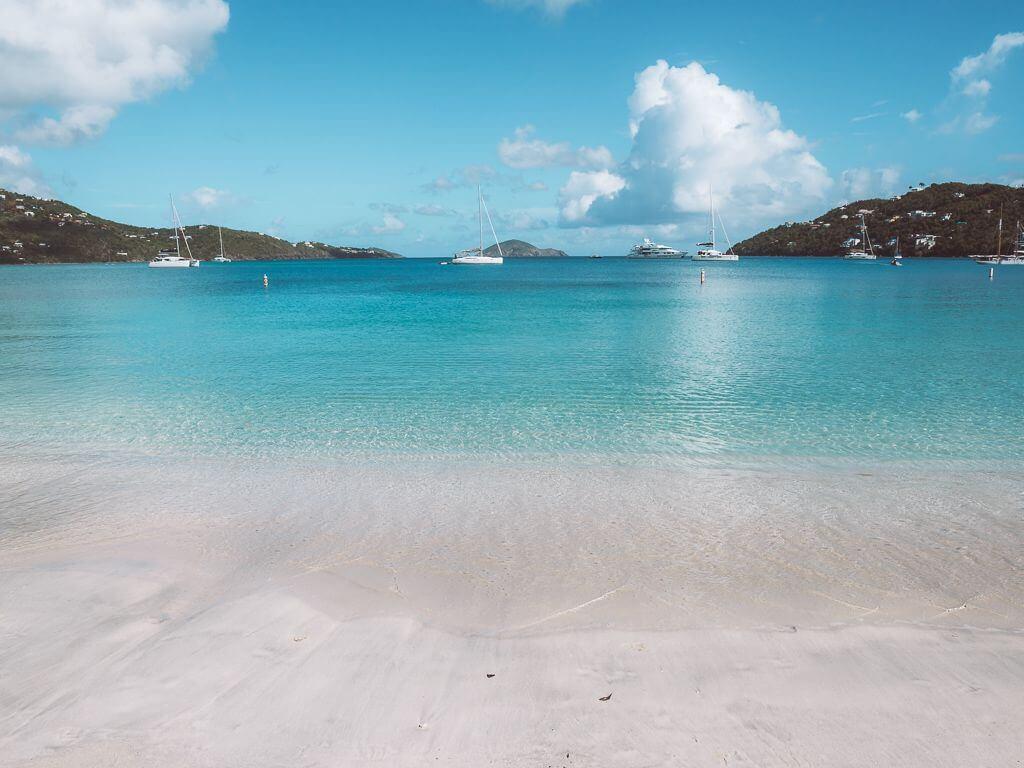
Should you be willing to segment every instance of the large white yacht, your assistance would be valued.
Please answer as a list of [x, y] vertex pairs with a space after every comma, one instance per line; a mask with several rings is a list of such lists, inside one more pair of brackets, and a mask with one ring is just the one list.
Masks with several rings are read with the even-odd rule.
[[[709, 188], [708, 242], [697, 243], [698, 250], [691, 259], [695, 261], [739, 261], [739, 256], [732, 252], [731, 243], [725, 252], [716, 249], [716, 214], [712, 189]], [[725, 235], [724, 222], [722, 228]], [[729, 237], [725, 234], [727, 242]]]
[[687, 252], [678, 250], [668, 246], [655, 243], [650, 238], [644, 238], [642, 242], [633, 246], [628, 255], [628, 258], [635, 259], [662, 259], [685, 258]]
[[[476, 265], [503, 264], [503, 253], [482, 195], [482, 190], [478, 186], [478, 215], [480, 236], [479, 247], [456, 252], [450, 260], [450, 264], [461, 265]], [[487, 255], [484, 250], [483, 243], [483, 229], [482, 225], [484, 213], [486, 214], [499, 255], [495, 256]]]
[[[157, 257], [149, 262], [148, 266], [152, 268], [191, 268], [200, 266], [200, 261], [193, 257], [187, 237], [182, 226], [172, 198], [169, 197], [174, 229], [175, 251], [163, 250], [159, 251]], [[188, 257], [181, 256], [181, 242], [184, 241]]]
[[860, 230], [861, 236], [860, 243], [861, 247], [855, 247], [850, 249], [842, 258], [849, 260], [873, 260], [877, 259], [867, 228], [864, 214], [860, 214]]

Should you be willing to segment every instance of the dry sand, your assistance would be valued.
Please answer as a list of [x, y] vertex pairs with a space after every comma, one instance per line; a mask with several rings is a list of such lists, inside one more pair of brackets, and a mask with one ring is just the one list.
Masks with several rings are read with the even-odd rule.
[[319, 465], [32, 456], [4, 459], [0, 471], [0, 766], [574, 766], [739, 765], [776, 766], [1016, 766], [1024, 764], [1024, 478], [1014, 471], [951, 473], [925, 468], [903, 471], [772, 471], [584, 466], [373, 464]]

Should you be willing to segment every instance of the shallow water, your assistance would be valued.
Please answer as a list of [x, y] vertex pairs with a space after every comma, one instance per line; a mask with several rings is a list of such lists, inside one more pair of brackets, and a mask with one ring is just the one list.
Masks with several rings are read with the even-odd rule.
[[705, 265], [709, 281], [701, 287], [694, 263], [608, 260], [512, 260], [500, 268], [453, 268], [416, 260], [206, 264], [199, 270], [156, 271], [137, 264], [0, 268], [0, 446], [151, 453], [349, 457], [400, 454], [431, 457], [598, 456], [620, 461], [649, 457], [731, 463], [749, 459], [886, 461], [1021, 460], [1024, 451], [1024, 270], [1002, 269], [991, 282], [985, 270], [965, 261], [908, 261], [905, 267], [811, 259], [745, 259], [737, 265]]

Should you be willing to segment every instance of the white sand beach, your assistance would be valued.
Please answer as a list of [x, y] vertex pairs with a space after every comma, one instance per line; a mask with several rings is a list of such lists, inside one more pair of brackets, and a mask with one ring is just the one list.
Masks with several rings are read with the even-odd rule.
[[1012, 472], [774, 471], [578, 466], [387, 464], [299, 464], [34, 457], [5, 458], [0, 483], [0, 761], [3, 766], [644, 766], [665, 765], [848, 766], [1013, 766], [1024, 757], [1024, 478]]

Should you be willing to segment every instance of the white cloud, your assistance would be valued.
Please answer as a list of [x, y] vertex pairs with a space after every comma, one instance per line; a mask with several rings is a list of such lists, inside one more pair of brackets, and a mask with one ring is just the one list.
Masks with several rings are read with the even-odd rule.
[[980, 54], [966, 57], [950, 72], [951, 88], [949, 101], [961, 113], [938, 128], [940, 132], [976, 134], [989, 130], [999, 119], [998, 115], [985, 114], [986, 101], [993, 88], [991, 81], [984, 76], [992, 74], [1002, 66], [1012, 51], [1024, 45], [1024, 31], [996, 35], [988, 49]]
[[821, 202], [833, 183], [825, 169], [811, 152], [808, 140], [783, 127], [777, 107], [757, 99], [753, 93], [731, 89], [697, 63], [678, 68], [661, 61], [637, 74], [635, 88], [629, 99], [632, 148], [629, 159], [612, 171], [573, 172], [560, 192], [563, 224], [652, 224], [673, 222], [684, 216], [706, 216], [708, 189], [713, 185], [717, 202], [734, 221], [746, 223], [783, 216]]
[[572, 148], [568, 142], [548, 143], [533, 137], [535, 129], [531, 124], [515, 129], [514, 138], [504, 138], [499, 142], [498, 153], [501, 160], [507, 166], [518, 169], [560, 167], [581, 168], [606, 168], [615, 164], [610, 151], [605, 146]]
[[101, 134], [120, 106], [148, 98], [168, 88], [184, 86], [211, 48], [213, 37], [227, 26], [229, 10], [225, 0], [1, 0], [0, 7], [0, 108], [25, 120], [28, 111], [43, 108], [56, 110], [60, 116], [39, 118], [18, 130], [19, 139], [36, 142], [65, 144]]
[[840, 187], [843, 193], [848, 199], [856, 200], [879, 196], [888, 196], [894, 192], [899, 182], [900, 170], [891, 167], [875, 169], [861, 167], [846, 170], [840, 176]]
[[23, 194], [42, 197], [49, 193], [49, 189], [41, 180], [32, 162], [31, 157], [17, 146], [9, 145], [0, 145], [0, 188]]
[[202, 186], [183, 196], [186, 200], [196, 205], [205, 210], [218, 207], [232, 201], [234, 196], [229, 192], [225, 190], [220, 190], [207, 186]]
[[856, 123], [863, 122], [886, 116], [888, 114], [884, 112], [877, 112], [858, 116], [851, 118], [851, 122]]
[[419, 215], [439, 217], [455, 215], [456, 212], [451, 209], [434, 204], [422, 204], [414, 207], [413, 212]]
[[919, 121], [923, 116], [921, 112], [915, 108], [903, 113], [902, 112], [902, 117], [906, 120], [911, 123], [915, 123]]
[[547, 184], [541, 181], [536, 181], [527, 184], [526, 189], [533, 191], [546, 191], [548, 188]]
[[627, 182], [621, 177], [606, 170], [591, 172], [572, 172], [568, 180], [560, 191], [560, 200], [561, 214], [564, 221], [570, 223], [581, 222], [585, 220], [590, 209], [597, 200], [614, 201], [616, 195], [626, 187]]
[[991, 90], [991, 84], [987, 79], [971, 80], [964, 87], [961, 92], [965, 95], [975, 97], [983, 97], [988, 95]]
[[586, 2], [586, 0], [488, 0], [489, 4], [515, 8], [519, 9], [534, 8], [541, 10], [546, 15], [553, 18], [561, 18], [573, 6]]
[[387, 234], [392, 234], [403, 231], [406, 227], [405, 222], [392, 213], [385, 213], [381, 224], [371, 228], [372, 233], [380, 235]]
[[951, 76], [954, 81], [961, 81], [973, 78], [983, 74], [991, 72], [1003, 64], [1010, 53], [1015, 49], [1024, 45], [1024, 32], [1014, 32], [996, 35], [988, 50], [980, 54], [966, 57], [951, 71]]

